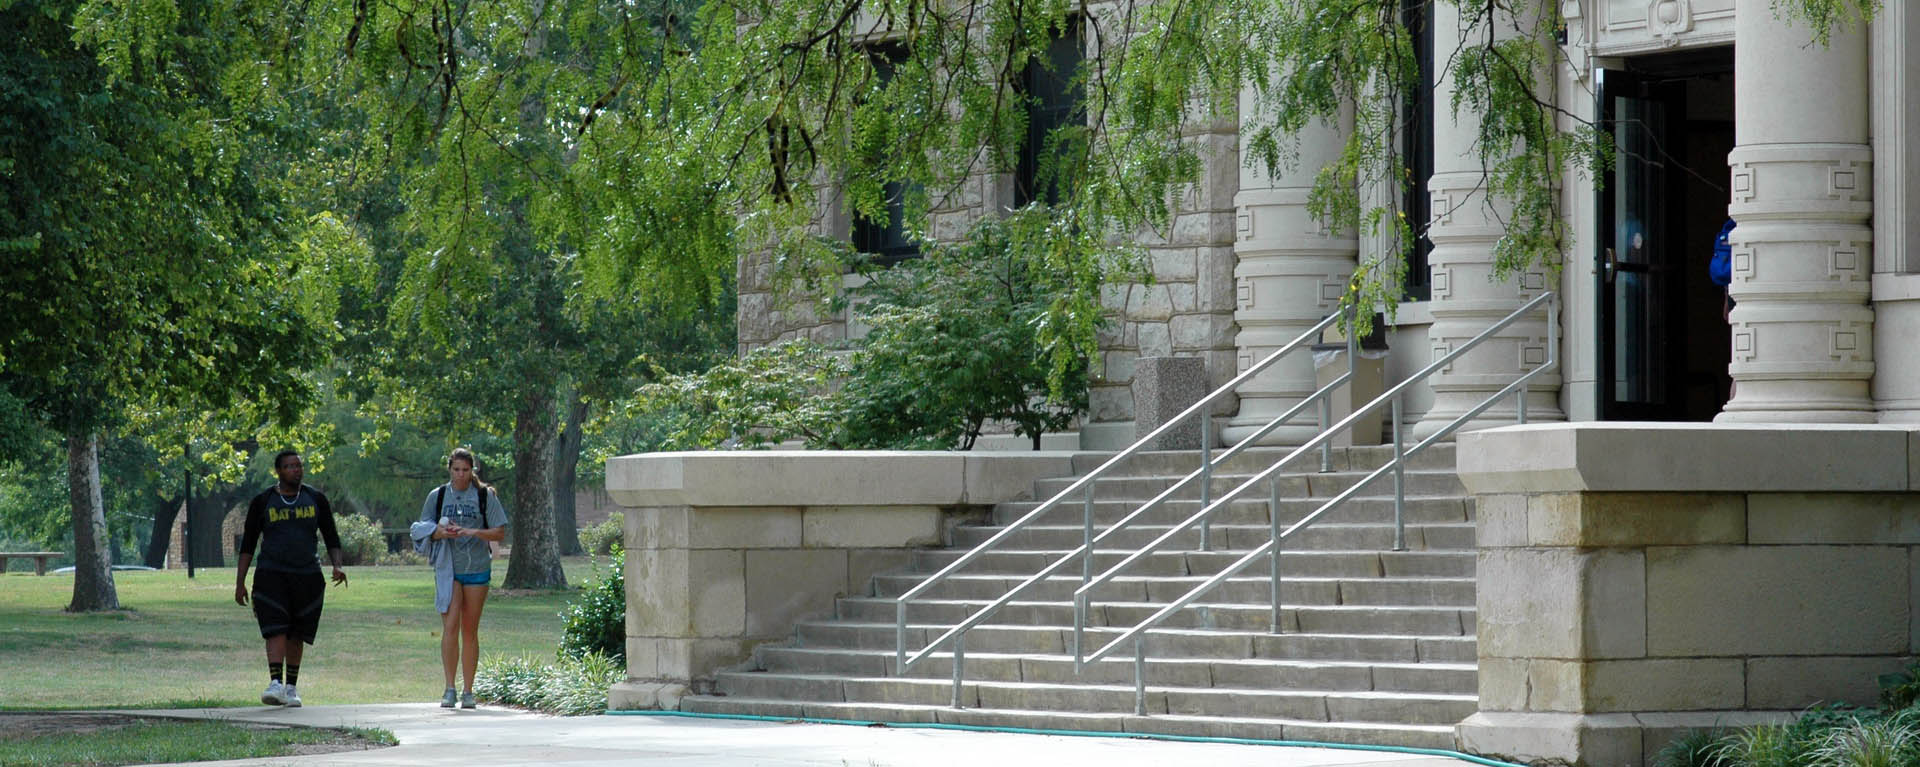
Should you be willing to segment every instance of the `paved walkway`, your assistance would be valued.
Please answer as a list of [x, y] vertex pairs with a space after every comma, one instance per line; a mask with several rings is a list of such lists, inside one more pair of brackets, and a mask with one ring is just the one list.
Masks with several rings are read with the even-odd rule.
[[1057, 767], [1090, 764], [1113, 767], [1202, 763], [1216, 767], [1465, 767], [1471, 763], [1449, 758], [1367, 751], [911, 729], [642, 716], [550, 717], [497, 707], [460, 712], [425, 704], [400, 704], [123, 712], [184, 718], [209, 718], [329, 727], [354, 726], [391, 730], [401, 745], [389, 748], [311, 756], [201, 763], [223, 765], [476, 767], [551, 764], [579, 767], [644, 764], [674, 767], [710, 767], [744, 765], [864, 767], [937, 765]]

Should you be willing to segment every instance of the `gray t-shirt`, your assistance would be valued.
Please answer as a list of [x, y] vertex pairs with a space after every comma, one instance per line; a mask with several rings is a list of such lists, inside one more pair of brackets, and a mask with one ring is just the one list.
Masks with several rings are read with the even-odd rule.
[[[442, 517], [464, 528], [505, 528], [508, 522], [508, 514], [498, 493], [490, 493], [484, 519], [480, 517], [478, 483], [470, 483], [466, 490], [455, 490], [449, 485], [444, 485], [444, 500], [440, 499], [441, 489], [429, 492], [423, 504], [420, 520], [437, 523]], [[453, 572], [458, 575], [489, 572], [491, 555], [487, 541], [472, 536], [447, 540], [452, 557]], [[443, 505], [436, 507], [436, 500], [441, 500]]]

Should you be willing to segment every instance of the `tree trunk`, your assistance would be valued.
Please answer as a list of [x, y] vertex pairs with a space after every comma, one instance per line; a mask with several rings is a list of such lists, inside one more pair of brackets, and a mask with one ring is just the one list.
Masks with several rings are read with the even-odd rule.
[[99, 471], [98, 436], [92, 429], [69, 429], [67, 434], [70, 507], [74, 529], [75, 563], [73, 599], [66, 609], [70, 612], [87, 612], [119, 609], [107, 546], [108, 537]]
[[552, 589], [566, 587], [554, 527], [552, 478], [558, 430], [552, 391], [534, 391], [526, 394], [515, 417], [514, 438], [514, 516], [510, 521], [512, 541], [508, 570], [502, 587], [526, 589]]
[[581, 555], [576, 504], [576, 471], [583, 444], [583, 421], [588, 413], [588, 403], [576, 396], [567, 416], [567, 422], [556, 443], [555, 463], [553, 469], [553, 500], [555, 527], [560, 553], [564, 555]]
[[161, 569], [165, 568], [167, 555], [171, 544], [172, 527], [177, 518], [182, 501], [180, 496], [161, 498], [154, 507], [151, 537], [143, 561], [146, 566]]
[[207, 491], [196, 493], [188, 511], [192, 531], [192, 540], [185, 546], [195, 567], [226, 567], [224, 556], [227, 543], [223, 524], [234, 508], [250, 497], [257, 489], [236, 485], [217, 492]]

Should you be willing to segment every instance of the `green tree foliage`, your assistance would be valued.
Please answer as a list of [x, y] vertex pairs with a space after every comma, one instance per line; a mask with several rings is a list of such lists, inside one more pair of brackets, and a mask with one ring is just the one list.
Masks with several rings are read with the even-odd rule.
[[311, 389], [300, 374], [317, 345], [317, 327], [301, 310], [307, 286], [285, 261], [301, 220], [285, 203], [283, 138], [301, 131], [296, 116], [271, 107], [280, 100], [255, 76], [261, 60], [243, 42], [271, 39], [249, 7], [220, 0], [151, 4], [84, 4], [70, 0], [21, 0], [0, 5], [0, 23], [12, 37], [0, 57], [0, 251], [0, 387], [21, 412], [61, 433], [68, 446], [70, 493], [77, 563], [73, 610], [111, 609], [118, 605], [104, 548], [107, 527], [96, 488], [100, 438], [133, 402], [196, 410], [221, 410], [237, 402], [257, 403], [281, 423], [294, 421]]
[[1073, 276], [1037, 271], [1020, 254], [1030, 251], [1053, 224], [1043, 209], [1033, 208], [1006, 217], [980, 219], [963, 242], [936, 246], [921, 259], [870, 273], [871, 282], [855, 293], [857, 319], [870, 330], [842, 354], [803, 340], [762, 348], [698, 374], [670, 375], [641, 389], [615, 416], [640, 427], [651, 444], [629, 445], [627, 449], [677, 450], [766, 445], [794, 439], [824, 449], [970, 449], [991, 423], [1004, 423], [1038, 447], [1042, 433], [1063, 430], [1088, 407], [1088, 355], [1052, 353], [1041, 338], [1050, 300], [1062, 295], [1058, 283]]

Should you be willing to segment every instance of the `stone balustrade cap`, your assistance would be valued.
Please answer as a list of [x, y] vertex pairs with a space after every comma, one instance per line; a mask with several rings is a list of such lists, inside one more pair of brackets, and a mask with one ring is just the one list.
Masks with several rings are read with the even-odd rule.
[[1748, 424], [1615, 422], [1582, 422], [1510, 426], [1467, 433], [1458, 437], [1457, 466], [1463, 484], [1472, 493], [1631, 492], [1899, 492], [1920, 488], [1920, 425]]
[[1074, 451], [855, 451], [745, 450], [737, 451], [669, 452], [622, 456], [608, 459], [606, 486], [612, 499], [624, 506], [760, 506], [989, 505], [1030, 496], [1034, 480], [1071, 474]]

